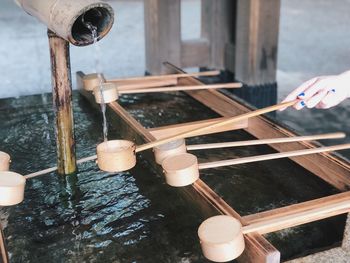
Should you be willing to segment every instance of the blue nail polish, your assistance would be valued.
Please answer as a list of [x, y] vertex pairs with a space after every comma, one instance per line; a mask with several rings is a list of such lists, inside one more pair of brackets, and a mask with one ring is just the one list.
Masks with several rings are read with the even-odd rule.
[[335, 89], [330, 90], [335, 93]]
[[303, 92], [299, 94], [298, 97], [302, 97], [305, 96], [305, 93]]
[[305, 102], [303, 100], [302, 102], [301, 100], [300, 105], [304, 107], [305, 106]]

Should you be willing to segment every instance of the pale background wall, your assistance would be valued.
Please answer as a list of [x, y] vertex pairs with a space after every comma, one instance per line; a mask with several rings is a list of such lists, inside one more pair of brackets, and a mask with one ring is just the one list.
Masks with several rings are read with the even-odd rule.
[[[350, 68], [350, 36], [349, 32], [350, 18], [350, 0], [308, 0], [300, 1], [282, 0], [281, 25], [278, 67], [279, 97], [283, 96], [291, 89], [304, 80], [320, 74], [334, 74]], [[0, 87], [0, 97], [10, 97], [47, 92], [51, 91], [50, 82], [49, 58], [45, 27], [19, 9], [11, 0], [0, 0], [0, 74], [1, 78]], [[104, 72], [108, 76], [122, 76], [141, 75], [145, 72], [143, 16], [143, 2], [139, 0], [129, 1], [114, 0], [110, 1], [116, 12], [116, 23], [110, 34], [100, 42], [102, 53], [100, 58]], [[199, 33], [200, 7], [199, 0], [183, 0], [183, 38], [197, 37]], [[95, 47], [71, 47], [72, 71], [82, 70], [86, 72], [94, 71], [94, 57]]]

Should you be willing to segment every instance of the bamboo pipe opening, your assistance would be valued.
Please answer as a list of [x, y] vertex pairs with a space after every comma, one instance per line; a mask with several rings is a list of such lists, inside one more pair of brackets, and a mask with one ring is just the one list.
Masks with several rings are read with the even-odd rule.
[[110, 30], [113, 24], [114, 17], [112, 9], [108, 6], [103, 6], [100, 4], [94, 4], [85, 8], [77, 18], [72, 26], [71, 33], [71, 42], [76, 45], [88, 45], [94, 43], [95, 40], [91, 32], [91, 29], [87, 28], [86, 23], [90, 23], [92, 27], [96, 28], [97, 40], [102, 39]]
[[[89, 45], [103, 38], [110, 30], [114, 22], [114, 12], [112, 7], [108, 3], [98, 0], [44, 0], [15, 0], [15, 2], [29, 14], [37, 18], [46, 25], [49, 29], [62, 38], [77, 46], [84, 46]], [[94, 35], [92, 31], [96, 31]]]
[[22, 202], [24, 198], [24, 192], [26, 179], [21, 175], [20, 174], [8, 171], [4, 171], [0, 172], [0, 206], [10, 206], [15, 205]]

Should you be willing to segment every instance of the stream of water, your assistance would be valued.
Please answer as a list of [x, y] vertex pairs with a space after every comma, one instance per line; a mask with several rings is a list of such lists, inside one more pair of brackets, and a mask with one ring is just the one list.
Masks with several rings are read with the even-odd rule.
[[106, 115], [106, 103], [104, 102], [104, 98], [102, 92], [102, 85], [103, 81], [102, 74], [103, 71], [102, 66], [100, 61], [101, 55], [101, 50], [98, 41], [98, 34], [97, 27], [94, 26], [91, 22], [85, 21], [85, 17], [83, 15], [82, 20], [83, 24], [90, 30], [92, 39], [93, 39], [93, 44], [95, 48], [94, 56], [95, 64], [95, 70], [96, 72], [99, 76], [99, 88], [101, 95], [101, 101], [102, 103], [100, 105], [103, 118], [103, 125], [102, 123], [103, 131], [103, 135], [104, 141], [108, 141], [108, 125]]

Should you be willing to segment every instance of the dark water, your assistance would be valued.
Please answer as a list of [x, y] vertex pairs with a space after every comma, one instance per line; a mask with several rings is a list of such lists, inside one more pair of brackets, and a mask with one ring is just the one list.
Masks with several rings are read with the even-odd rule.
[[[205, 217], [182, 198], [178, 190], [165, 185], [163, 178], [156, 174], [147, 163], [141, 160], [130, 172], [110, 174], [99, 171], [93, 162], [80, 165], [78, 174], [64, 179], [52, 174], [28, 181], [24, 201], [21, 205], [1, 209], [2, 217], [12, 262], [206, 262], [201, 254], [196, 234], [197, 228]], [[243, 215], [329, 195], [336, 191], [288, 160], [278, 160], [233, 167], [207, 170], [201, 172], [202, 179], [207, 183], [233, 207]], [[55, 145], [51, 104], [51, 98], [45, 95], [25, 97], [18, 99], [0, 100], [0, 133], [1, 149], [11, 154], [13, 160], [12, 170], [25, 174], [55, 165]], [[147, 127], [157, 126], [216, 117], [214, 113], [184, 95], [157, 95], [151, 96], [127, 96], [121, 101], [128, 110]], [[289, 258], [313, 249], [333, 245], [341, 240], [345, 217], [332, 219], [270, 234], [266, 237], [281, 251], [284, 258]], [[75, 92], [74, 97], [74, 105], [78, 158], [94, 154], [96, 144], [103, 140], [101, 124], [102, 120], [101, 114], [93, 110]], [[273, 152], [269, 147], [257, 146], [251, 147], [204, 152], [196, 152], [201, 160], [213, 160]], [[187, 142], [207, 142], [248, 139], [249, 135], [242, 131], [236, 131], [192, 139]], [[110, 139], [119, 138], [118, 129], [109, 126]]]
[[[127, 173], [109, 174], [99, 171], [94, 162], [79, 165], [79, 173], [66, 179], [60, 178], [54, 174], [41, 177], [27, 182], [24, 202], [14, 207], [2, 208], [3, 220], [12, 262], [203, 262], [196, 234], [197, 228], [203, 218], [195, 213], [192, 208], [179, 198], [176, 191], [164, 184], [163, 180], [152, 171], [144, 162], [140, 162], [134, 169]], [[51, 98], [44, 96], [44, 103], [39, 95], [12, 100], [1, 100], [0, 117], [1, 128], [0, 133], [1, 149], [11, 154], [13, 158], [12, 170], [25, 174], [36, 170], [55, 165], [54, 131], [52, 125]], [[101, 117], [99, 113], [95, 113], [81, 101], [75, 93], [74, 105], [76, 126], [77, 152], [80, 157], [94, 154], [96, 143], [102, 141]], [[118, 137], [117, 131], [110, 126], [111, 136]]]

